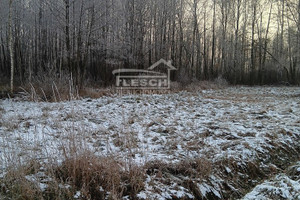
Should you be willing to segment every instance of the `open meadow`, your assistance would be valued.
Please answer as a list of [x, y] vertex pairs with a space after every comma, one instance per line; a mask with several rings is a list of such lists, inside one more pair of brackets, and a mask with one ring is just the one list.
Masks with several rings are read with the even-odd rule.
[[228, 88], [164, 94], [142, 95], [112, 95], [94, 99], [86, 98], [79, 100], [60, 102], [33, 102], [20, 99], [0, 99], [0, 199], [269, 199], [300, 199], [300, 87], [228, 87]]

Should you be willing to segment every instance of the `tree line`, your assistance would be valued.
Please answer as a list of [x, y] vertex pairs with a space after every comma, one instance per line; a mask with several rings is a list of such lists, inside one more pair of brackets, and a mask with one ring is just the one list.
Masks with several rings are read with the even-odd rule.
[[178, 69], [173, 76], [173, 80], [185, 82], [200, 80], [210, 80], [220, 76], [234, 84], [273, 84], [280, 83], [299, 84], [300, 78], [300, 0], [149, 0], [1, 0], [0, 13], [0, 78], [7, 81], [12, 80], [17, 83], [33, 82], [39, 76], [51, 76], [61, 78], [71, 77], [75, 84], [81, 86], [87, 82], [105, 85], [111, 84], [114, 78], [111, 72], [117, 68], [146, 68], [160, 59], [172, 60], [174, 66]]

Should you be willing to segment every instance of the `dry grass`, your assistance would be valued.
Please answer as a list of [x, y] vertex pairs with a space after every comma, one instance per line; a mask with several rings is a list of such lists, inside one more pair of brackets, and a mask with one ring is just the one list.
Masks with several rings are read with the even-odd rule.
[[38, 83], [40, 82], [30, 83], [26, 84], [25, 86], [20, 88], [23, 94], [27, 100], [38, 102], [36, 101], [46, 101], [53, 102], [66, 101], [78, 99], [83, 98], [94, 98], [92, 99], [99, 98], [105, 96], [110, 96], [115, 93], [113, 88], [98, 88], [100, 89], [94, 88], [84, 87], [80, 89], [73, 85], [73, 83], [70, 79], [67, 83], [67, 81], [55, 80], [57, 81], [45, 81], [48, 83], [42, 84]]
[[[94, 153], [89, 151], [86, 143], [85, 136], [86, 130], [78, 129], [67, 130], [65, 134], [67, 141], [60, 144], [58, 148], [64, 157], [64, 160], [61, 164], [56, 161], [52, 161], [50, 156], [48, 163], [42, 163], [38, 159], [17, 165], [11, 161], [11, 167], [6, 168], [6, 173], [4, 177], [0, 178], [0, 196], [4, 196], [8, 199], [29, 199], [27, 200], [55, 199], [59, 200], [66, 199], [74, 199], [75, 194], [80, 192], [80, 199], [90, 199], [94, 200], [101, 199], [120, 199], [125, 196], [135, 199], [137, 194], [144, 188], [145, 174], [144, 167], [140, 167], [135, 165], [129, 161], [119, 161], [113, 156], [95, 156]], [[135, 134], [124, 134], [120, 135], [125, 142], [122, 146], [128, 150], [132, 149], [136, 144]], [[4, 124], [6, 128], [14, 129], [14, 123], [9, 124]], [[42, 115], [48, 115], [49, 110], [45, 108]], [[45, 173], [44, 177], [36, 177], [41, 173]], [[40, 188], [41, 184], [45, 184], [46, 188]], [[71, 112], [67, 117], [74, 117]]]
[[5, 175], [3, 179], [0, 179], [1, 190], [0, 191], [8, 199], [15, 199], [34, 200], [43, 199], [43, 197], [42, 193], [37, 186], [38, 185], [33, 184], [29, 181], [26, 178], [27, 175], [32, 174], [38, 171], [40, 166], [37, 162], [33, 161], [31, 161], [25, 166], [19, 166], [11, 167]]
[[[188, 159], [175, 163], [167, 163], [160, 160], [148, 162], [143, 166], [137, 166], [127, 161], [119, 161], [112, 156], [102, 157], [95, 156], [92, 152], [75, 149], [74, 152], [65, 155], [65, 159], [60, 165], [55, 162], [51, 164], [42, 164], [36, 161], [32, 161], [28, 164], [24, 166], [10, 168], [8, 172], [0, 182], [1, 188], [0, 193], [11, 199], [74, 199], [74, 195], [80, 190], [81, 199], [120, 199], [125, 196], [131, 199], [137, 199], [137, 194], [144, 189], [145, 180], [147, 175], [151, 176], [155, 180], [167, 185], [171, 185], [175, 182], [188, 190], [197, 198], [204, 198], [201, 193], [197, 185], [203, 183], [211, 185], [211, 175], [220, 177], [227, 182], [221, 186], [223, 197], [227, 199], [234, 199], [239, 198], [250, 189], [255, 186], [258, 182], [271, 175], [278, 172], [278, 165], [277, 161], [282, 161], [282, 157], [286, 158], [291, 156], [286, 151], [285, 147], [278, 146], [271, 155], [271, 162], [277, 165], [270, 164], [269, 167], [261, 169], [259, 160], [249, 161], [245, 162], [236, 158], [230, 157], [225, 157], [213, 163], [209, 158], [203, 157]], [[48, 184], [48, 186], [45, 190], [41, 190], [38, 183], [30, 181], [27, 177], [36, 174], [41, 171], [45, 172], [46, 176], [51, 178], [47, 181], [40, 179], [40, 182]], [[205, 198], [218, 198], [212, 193], [208, 193]], [[239, 189], [239, 191], [233, 190], [233, 187]], [[125, 148], [133, 148], [125, 141], [129, 146]], [[126, 140], [130, 141], [131, 137]], [[243, 144], [247, 147], [247, 143]]]
[[171, 92], [177, 92], [185, 90], [189, 92], [194, 92], [211, 89], [217, 90], [215, 89], [221, 89], [225, 88], [229, 86], [229, 84], [226, 80], [221, 77], [219, 77], [211, 81], [194, 81], [186, 83], [178, 82], [172, 82], [171, 85]]
[[[62, 164], [42, 165], [35, 161], [25, 166], [10, 168], [4, 178], [0, 179], [1, 187], [0, 193], [11, 199], [26, 199], [30, 200], [35, 199], [73, 199], [74, 196], [79, 190], [81, 195], [80, 199], [91, 199], [95, 200], [100, 199], [120, 199], [124, 196], [128, 196], [132, 199], [136, 198], [136, 194], [144, 188], [144, 181], [145, 177], [143, 168], [135, 166], [125, 167], [124, 169], [125, 164], [118, 161], [111, 157], [104, 157], [100, 158], [95, 156], [90, 152], [87, 152], [75, 157], [65, 160]], [[42, 172], [40, 171], [44, 169], [48, 181], [45, 179], [40, 178], [35, 182], [28, 178]], [[41, 182], [47, 185], [47, 186], [44, 190], [39, 187]]]
[[212, 162], [209, 160], [203, 157], [199, 158], [192, 159], [184, 160], [174, 164], [165, 163], [162, 161], [157, 160], [155, 161], [149, 162], [144, 166], [147, 170], [147, 174], [157, 174], [155, 175], [159, 177], [161, 176], [165, 176], [165, 174], [171, 174], [177, 176], [185, 176], [189, 178], [190, 179], [203, 179], [201, 180], [207, 179], [212, 172], [213, 168]]
[[9, 87], [6, 85], [0, 86], [0, 98], [15, 97], [22, 97], [23, 99], [37, 102], [40, 101], [55, 102], [71, 100], [82, 98], [99, 98], [103, 96], [111, 96], [115, 94], [121, 95], [152, 94], [167, 94], [179, 92], [184, 90], [191, 92], [199, 91], [207, 89], [218, 89], [223, 88], [229, 86], [226, 80], [220, 77], [212, 81], [198, 81], [196, 80], [192, 82], [191, 81], [185, 82], [171, 82], [171, 90], [151, 90], [147, 89], [131, 90], [125, 90], [119, 89], [113, 86], [108, 87], [104, 88], [86, 87], [82, 87], [80, 88], [74, 85], [74, 81], [71, 76], [66, 74], [60, 77], [53, 72], [49, 72], [46, 74], [41, 73], [32, 78], [32, 81], [25, 84], [15, 89], [15, 94], [9, 94]]
[[[109, 198], [114, 199], [119, 199], [126, 194], [133, 196], [143, 188], [143, 171], [138, 170], [138, 168], [133, 167], [127, 170], [123, 170], [122, 164], [112, 158], [98, 158], [94, 156], [90, 153], [87, 153], [72, 159], [67, 160], [60, 166], [55, 169], [56, 177], [65, 183], [67, 182], [79, 191], [81, 191], [82, 195], [86, 198], [93, 199], [103, 199], [109, 191]], [[103, 188], [102, 192], [99, 188]]]
[[96, 88], [90, 88], [86, 87], [79, 90], [79, 93], [78, 93], [80, 97], [99, 98], [103, 96], [110, 96], [114, 94], [123, 95], [130, 95], [145, 94], [149, 95], [154, 94], [167, 94], [179, 92], [185, 90], [191, 92], [199, 91], [209, 89], [221, 89], [226, 87], [229, 85], [226, 80], [220, 77], [212, 81], [195, 81], [188, 84], [180, 82], [171, 82], [170, 88], [172, 89], [168, 90], [161, 90], [139, 89], [126, 89], [126, 90], [113, 87], [94, 89]]
[[78, 90], [78, 88], [72, 83], [74, 82], [71, 76], [67, 75], [61, 76], [62, 77], [57, 76], [54, 72], [50, 72], [47, 74], [39, 74], [32, 79], [32, 81], [27, 83], [18, 89], [20, 90], [16, 91], [19, 92], [28, 100], [33, 101], [44, 101], [55, 102], [69, 100], [77, 99], [79, 97]]
[[111, 96], [116, 93], [115, 89], [111, 87], [105, 88], [95, 88], [85, 87], [79, 88], [74, 85], [71, 79], [66, 78], [64, 79], [53, 79], [43, 81], [39, 80], [31, 83], [27, 83], [24, 87], [20, 87], [19, 92], [28, 100], [37, 102], [40, 101], [54, 102], [65, 101], [73, 100], [83, 98], [93, 98], [91, 99], [99, 98], [105, 96]]
[[105, 96], [111, 96], [115, 93], [115, 89], [113, 87], [103, 88], [96, 88], [84, 87], [80, 89], [78, 94], [79, 94], [80, 97], [87, 98], [94, 98], [92, 99], [99, 98]]

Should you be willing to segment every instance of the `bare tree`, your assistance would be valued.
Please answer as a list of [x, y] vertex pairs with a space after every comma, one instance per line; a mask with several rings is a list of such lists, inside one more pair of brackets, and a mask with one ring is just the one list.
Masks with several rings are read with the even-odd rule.
[[106, 85], [111, 83], [112, 79], [111, 70], [116, 67], [131, 67], [146, 68], [154, 62], [161, 58], [172, 59], [174, 65], [179, 69], [174, 77], [177, 81], [182, 74], [186, 74], [186, 80], [198, 79], [206, 80], [221, 75], [232, 83], [244, 83], [261, 84], [288, 81], [297, 85], [300, 74], [300, 0], [267, 0], [253, 1], [239, 0], [235, 1], [227, 0], [108, 0], [101, 1], [89, 0], [9, 0], [0, 8], [1, 14], [5, 20], [0, 20], [0, 67], [1, 75], [10, 78], [11, 92], [14, 88], [14, 83], [32, 82], [39, 73], [51, 74], [62, 79], [65, 74], [72, 75], [75, 85], [82, 86], [87, 79]]
[[13, 11], [12, 5], [13, 1], [11, 0], [9, 0], [9, 19], [8, 27], [9, 25], [8, 32], [8, 37], [9, 43], [8, 41], [10, 56], [10, 70], [11, 68], [10, 88], [11, 93], [13, 93], [14, 89], [14, 70], [15, 66], [14, 57], [14, 47], [13, 40], [12, 23], [12, 9]]

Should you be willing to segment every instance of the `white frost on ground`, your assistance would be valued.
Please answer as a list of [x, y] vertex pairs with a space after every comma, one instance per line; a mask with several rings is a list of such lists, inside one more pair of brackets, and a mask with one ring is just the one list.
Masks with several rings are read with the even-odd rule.
[[283, 199], [296, 200], [300, 200], [300, 179], [296, 181], [293, 180], [284, 174], [280, 174], [275, 177], [271, 180], [265, 181], [261, 184], [257, 185], [254, 189], [243, 198], [243, 200], [256, 200], [275, 199]]
[[[258, 152], [264, 153], [270, 142], [274, 140], [279, 141], [283, 145], [291, 145], [295, 143], [291, 135], [300, 135], [300, 89], [295, 87], [233, 87], [220, 90], [208, 90], [191, 93], [187, 92], [161, 95], [130, 95], [78, 100], [69, 102], [55, 103], [40, 102], [40, 103], [9, 100], [0, 100], [0, 161], [2, 170], [13, 163], [20, 163], [36, 158], [46, 162], [53, 160], [63, 161], [64, 152], [69, 152], [74, 148], [78, 151], [88, 149], [97, 155], [102, 156], [112, 155], [118, 159], [133, 162], [139, 165], [155, 160], [162, 160], [168, 163], [176, 163], [183, 160], [204, 157], [213, 161], [232, 157], [238, 160], [252, 160]], [[149, 193], [150, 188], [140, 193], [140, 198], [150, 198], [155, 197], [163, 199], [168, 198], [173, 195], [180, 197], [184, 193], [189, 196], [183, 188], [172, 186], [162, 189], [159, 194]], [[203, 184], [200, 188], [205, 193], [205, 188]], [[227, 173], [231, 173], [231, 169], [226, 167]], [[218, 196], [218, 191], [212, 191]]]

